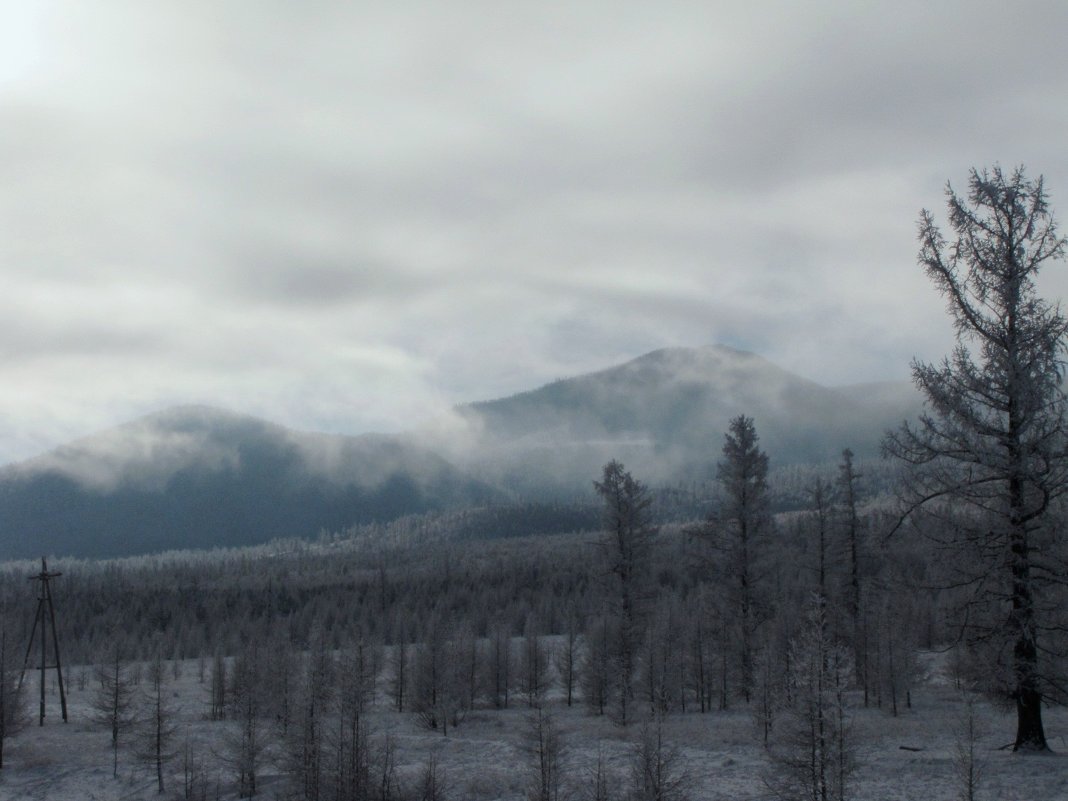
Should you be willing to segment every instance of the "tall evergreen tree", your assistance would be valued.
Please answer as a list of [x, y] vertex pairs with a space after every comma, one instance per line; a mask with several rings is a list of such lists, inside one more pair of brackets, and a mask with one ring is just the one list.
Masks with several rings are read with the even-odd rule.
[[757, 566], [771, 522], [768, 497], [768, 457], [760, 448], [753, 418], [741, 415], [731, 420], [724, 440], [723, 457], [717, 466], [717, 477], [723, 489], [723, 502], [718, 514], [712, 521], [715, 541], [725, 554], [724, 573], [724, 587], [728, 589], [729, 601], [735, 611], [740, 632], [739, 663], [741, 690], [747, 703], [750, 699], [754, 678], [754, 634], [758, 619], [758, 585], [761, 577]]
[[617, 634], [613, 657], [616, 675], [615, 716], [625, 726], [633, 717], [634, 682], [648, 590], [648, 567], [652, 538], [656, 531], [651, 523], [649, 510], [652, 500], [645, 485], [633, 478], [620, 462], [613, 460], [604, 466], [602, 481], [593, 484], [604, 502], [604, 527], [607, 535], [602, 543], [607, 558], [608, 572], [612, 586], [609, 591], [610, 607], [615, 618]]
[[865, 706], [868, 702], [869, 688], [867, 669], [867, 635], [865, 624], [864, 598], [861, 582], [861, 562], [862, 558], [861, 527], [858, 509], [860, 494], [859, 482], [861, 475], [856, 471], [853, 460], [855, 454], [847, 447], [842, 453], [837, 482], [842, 525], [849, 566], [848, 588], [846, 594], [847, 609], [852, 627], [852, 641], [856, 676], [864, 691]]

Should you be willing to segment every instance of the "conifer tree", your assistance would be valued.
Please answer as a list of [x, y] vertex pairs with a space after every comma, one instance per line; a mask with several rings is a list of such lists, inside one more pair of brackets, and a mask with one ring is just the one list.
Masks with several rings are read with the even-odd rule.
[[639, 648], [642, 636], [648, 589], [648, 565], [654, 528], [651, 524], [649, 510], [652, 500], [645, 485], [633, 478], [620, 462], [613, 460], [604, 466], [602, 480], [593, 484], [604, 502], [604, 527], [607, 535], [602, 543], [608, 568], [610, 608], [615, 619], [616, 642], [612, 656], [616, 674], [614, 686], [616, 692], [614, 714], [619, 724], [626, 725], [633, 717], [632, 703], [635, 695], [634, 683]]
[[97, 687], [91, 702], [94, 720], [108, 727], [110, 735], [113, 760], [113, 776], [117, 777], [118, 753], [120, 746], [120, 740], [129, 730], [136, 718], [134, 706], [134, 684], [127, 665], [123, 662], [121, 649], [117, 645], [112, 651], [110, 661], [95, 668]]
[[1068, 486], [1068, 448], [1066, 444], [1065, 348], [1068, 322], [1057, 305], [1039, 297], [1036, 281], [1043, 266], [1064, 258], [1066, 245], [1050, 211], [1042, 178], [1028, 180], [1022, 167], [1007, 174], [998, 168], [971, 172], [966, 198], [947, 186], [949, 221], [955, 236], [948, 242], [928, 210], [921, 212], [919, 262], [946, 301], [958, 340], [952, 354], [937, 365], [914, 360], [912, 378], [927, 400], [920, 420], [887, 435], [884, 450], [908, 464], [906, 494], [908, 508], [951, 519], [948, 544], [976, 558], [952, 560], [952, 584], [971, 587], [976, 604], [987, 606], [986, 616], [970, 615], [969, 621], [989, 620], [983, 631], [968, 629], [968, 636], [996, 644], [992, 652], [1007, 654], [1005, 691], [1015, 703], [1017, 716], [1016, 750], [1048, 750], [1042, 719], [1043, 697], [1058, 694], [1047, 657], [1052, 608], [1048, 591], [1060, 568], [1050, 563], [1049, 547], [1058, 535], [1048, 520], [1051, 504]]
[[740, 632], [738, 660], [739, 678], [743, 697], [749, 702], [754, 682], [754, 641], [759, 609], [759, 585], [762, 578], [758, 566], [771, 522], [768, 501], [768, 457], [760, 448], [753, 418], [741, 415], [732, 419], [724, 439], [723, 457], [717, 466], [717, 477], [723, 490], [723, 502], [718, 514], [712, 521], [712, 533], [716, 545], [725, 555], [722, 580]]

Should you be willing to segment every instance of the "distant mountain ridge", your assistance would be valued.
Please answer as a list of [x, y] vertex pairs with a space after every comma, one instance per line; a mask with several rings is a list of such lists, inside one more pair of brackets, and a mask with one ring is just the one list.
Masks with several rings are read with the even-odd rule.
[[180, 548], [249, 545], [280, 537], [309, 537], [363, 523], [388, 521], [409, 514], [470, 506], [587, 496], [602, 464], [618, 457], [640, 478], [651, 483], [709, 480], [730, 418], [742, 413], [754, 417], [763, 446], [776, 464], [829, 462], [849, 446], [860, 456], [873, 456], [884, 431], [919, 410], [917, 395], [907, 383], [828, 388], [795, 375], [751, 353], [717, 347], [662, 349], [604, 370], [554, 382], [515, 396], [458, 407], [452, 428], [387, 435], [346, 436], [299, 432], [265, 421], [210, 407], [176, 407], [71, 443], [36, 458], [0, 469], [0, 559], [31, 557], [45, 553], [82, 556], [112, 556]]
[[[709, 477], [711, 465], [718, 459], [729, 420], [743, 413], [755, 419], [762, 446], [777, 465], [835, 461], [848, 446], [860, 457], [876, 457], [884, 431], [919, 411], [920, 399], [910, 384], [903, 382], [828, 388], [787, 371], [754, 354], [722, 346], [657, 350], [612, 368], [564, 380], [506, 398], [464, 406], [460, 411], [479, 434], [474, 459], [465, 465], [481, 477], [503, 473], [520, 483], [537, 484], [540, 472], [564, 483], [595, 474], [599, 465], [616, 456], [648, 481], [672, 481], [684, 476]], [[462, 464], [464, 454], [454, 455]]]
[[299, 433], [257, 419], [205, 407], [177, 407], [0, 470], [0, 560], [50, 553], [81, 556], [114, 556], [182, 548], [230, 547], [255, 544], [281, 537], [310, 537], [357, 523], [388, 521], [407, 514], [500, 500], [501, 493], [463, 474], [439, 456], [395, 438], [375, 435], [352, 437]]

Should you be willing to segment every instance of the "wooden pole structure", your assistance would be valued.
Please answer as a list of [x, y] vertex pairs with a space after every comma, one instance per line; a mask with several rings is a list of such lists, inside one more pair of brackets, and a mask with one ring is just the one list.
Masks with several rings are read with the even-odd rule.
[[[46, 713], [46, 671], [52, 667], [57, 671], [57, 675], [63, 721], [68, 722], [67, 704], [63, 680], [54, 606], [51, 590], [50, 580], [63, 575], [58, 572], [48, 572], [46, 561], [42, 556], [42, 569], [40, 573], [30, 577], [31, 581], [39, 582], [37, 607], [18, 686], [21, 690], [32, 651], [37, 630], [40, 625], [40, 696], [39, 725], [43, 726]], [[49, 666], [47, 658], [47, 629], [50, 624], [54, 663]]]

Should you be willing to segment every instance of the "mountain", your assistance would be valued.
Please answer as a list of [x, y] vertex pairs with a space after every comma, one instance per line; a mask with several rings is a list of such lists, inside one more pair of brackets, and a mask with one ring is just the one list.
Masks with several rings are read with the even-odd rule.
[[742, 413], [754, 418], [763, 447], [776, 465], [837, 461], [843, 448], [849, 447], [861, 458], [876, 457], [883, 432], [920, 410], [920, 400], [912, 386], [904, 382], [828, 388], [797, 376], [752, 353], [719, 346], [696, 349], [678, 348], [659, 350], [599, 372], [560, 381], [504, 399], [473, 404], [459, 409], [469, 428], [476, 433], [476, 445], [451, 457], [474, 474], [527, 492], [551, 487], [559, 491], [577, 486], [584, 492], [607, 460], [618, 457], [635, 473], [651, 483], [710, 477], [730, 419]]
[[0, 471], [0, 558], [23, 558], [49, 554], [101, 557], [156, 552], [168, 549], [250, 545], [279, 537], [312, 537], [322, 530], [334, 531], [353, 524], [390, 520], [411, 513], [491, 502], [500, 498], [499, 492], [467, 476], [436, 454], [389, 436], [348, 437], [297, 432], [256, 419], [205, 407], [178, 407], [139, 420]]
[[874, 456], [884, 430], [915, 414], [920, 402], [908, 383], [828, 388], [799, 377], [755, 355], [723, 347], [659, 350], [606, 370], [559, 381], [512, 397], [462, 406], [449, 418], [452, 424], [395, 436], [344, 436], [298, 432], [257, 419], [206, 407], [180, 407], [155, 414], [0, 470], [0, 560], [50, 554], [98, 557], [157, 552], [167, 549], [249, 545], [280, 537], [309, 537], [363, 523], [384, 522], [409, 514], [498, 503], [591, 500], [590, 486], [604, 463], [616, 457], [647, 484], [711, 480], [730, 418], [743, 413], [752, 417], [773, 465], [831, 462], [848, 446], [861, 458]]

